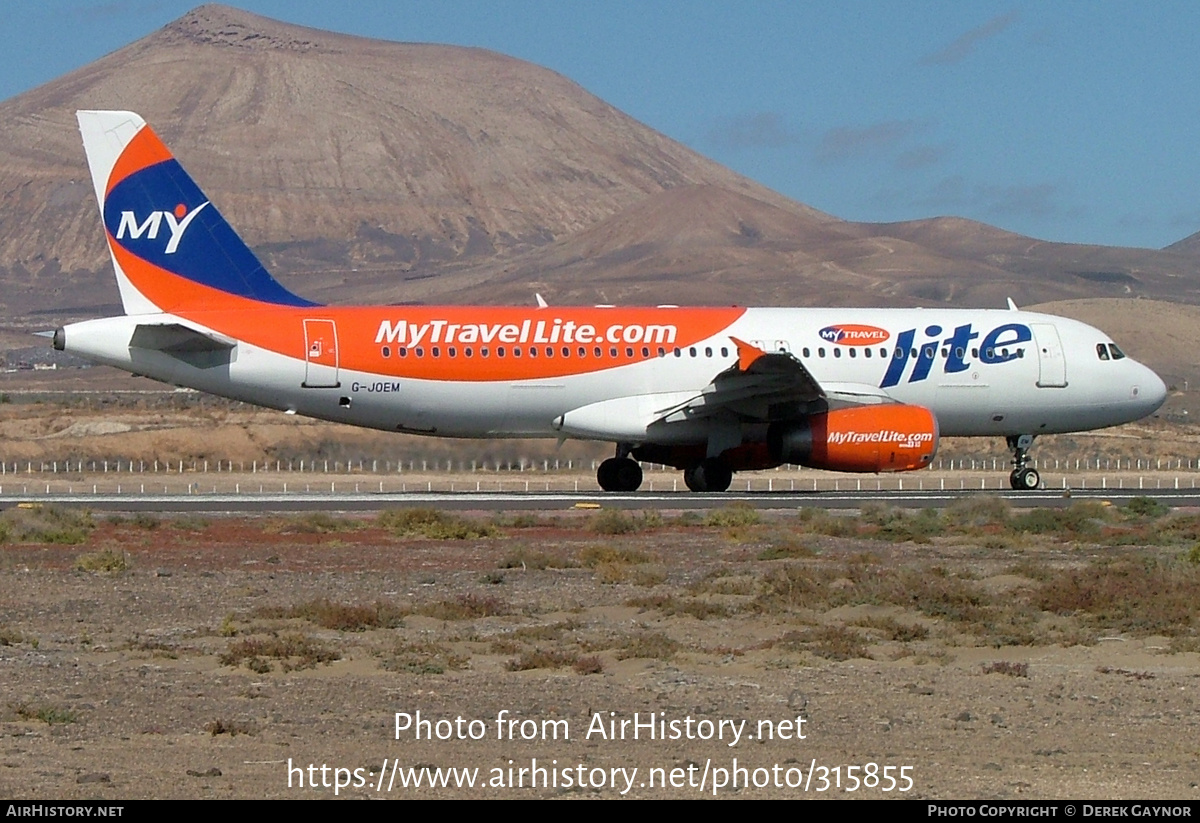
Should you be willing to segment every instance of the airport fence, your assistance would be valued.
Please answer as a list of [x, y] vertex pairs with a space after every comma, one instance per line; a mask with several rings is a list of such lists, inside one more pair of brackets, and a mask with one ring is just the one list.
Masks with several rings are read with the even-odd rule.
[[[50, 494], [89, 495], [315, 494], [476, 493], [588, 493], [597, 491], [594, 472], [600, 460], [521, 460], [506, 462], [413, 460], [400, 463], [394, 461], [278, 460], [150, 461], [135, 459], [0, 462], [0, 496], [32, 496]], [[731, 490], [747, 492], [808, 492], [1009, 490], [1007, 461], [1001, 459], [937, 459], [928, 469], [918, 472], [878, 475], [850, 475], [791, 466], [736, 474]], [[1145, 458], [1058, 460], [1052, 458], [1030, 461], [1041, 473], [1045, 489], [1100, 489], [1152, 491], [1200, 488], [1200, 460]], [[645, 462], [642, 492], [687, 492], [680, 472], [673, 468]]]

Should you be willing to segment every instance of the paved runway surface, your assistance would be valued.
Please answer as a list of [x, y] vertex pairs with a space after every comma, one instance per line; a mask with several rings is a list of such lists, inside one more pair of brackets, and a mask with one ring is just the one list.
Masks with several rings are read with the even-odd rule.
[[604, 507], [630, 509], [712, 509], [741, 502], [762, 509], [786, 509], [803, 507], [856, 508], [873, 501], [909, 508], [943, 507], [966, 497], [1000, 496], [1018, 508], [1063, 507], [1076, 500], [1107, 500], [1119, 505], [1138, 496], [1150, 496], [1172, 507], [1200, 507], [1200, 490], [1075, 490], [1068, 493], [1053, 489], [1029, 492], [966, 491], [766, 492], [704, 494], [643, 492], [627, 494], [584, 493], [451, 493], [247, 494], [137, 495], [88, 494], [0, 495], [0, 509], [21, 505], [57, 505], [78, 506], [100, 511], [175, 512], [373, 511], [402, 507], [427, 507], [455, 510], [510, 511], [548, 511], [578, 508]]

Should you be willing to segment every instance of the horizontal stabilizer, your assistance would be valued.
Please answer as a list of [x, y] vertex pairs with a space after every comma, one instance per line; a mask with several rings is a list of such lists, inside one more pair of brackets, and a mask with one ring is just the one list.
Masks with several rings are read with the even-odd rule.
[[208, 333], [202, 332], [180, 324], [138, 324], [135, 329], [129, 344], [132, 347], [160, 351], [171, 354], [229, 351], [236, 345], [235, 341]]

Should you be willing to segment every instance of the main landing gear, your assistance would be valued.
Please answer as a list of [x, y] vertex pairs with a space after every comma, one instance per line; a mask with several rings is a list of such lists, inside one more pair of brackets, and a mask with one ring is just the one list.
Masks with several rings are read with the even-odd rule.
[[1033, 445], [1034, 435], [1020, 435], [1018, 436], [1008, 436], [1006, 440], [1008, 447], [1013, 454], [1013, 462], [1014, 468], [1010, 475], [1010, 485], [1015, 490], [1033, 490], [1040, 487], [1040, 476], [1037, 470], [1027, 467], [1028, 459], [1028, 449]]
[[639, 488], [643, 479], [643, 473], [639, 464], [627, 456], [629, 450], [618, 447], [618, 456], [607, 459], [600, 464], [597, 471], [597, 479], [599, 484], [604, 491], [615, 492], [633, 492]]
[[684, 472], [684, 479], [688, 489], [694, 492], [723, 492], [728, 489], [732, 481], [733, 472], [723, 461], [717, 458], [707, 458], [691, 465]]

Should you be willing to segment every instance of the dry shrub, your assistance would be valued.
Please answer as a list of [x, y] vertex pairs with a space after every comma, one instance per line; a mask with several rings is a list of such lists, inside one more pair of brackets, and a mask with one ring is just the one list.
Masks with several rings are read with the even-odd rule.
[[485, 538], [495, 536], [498, 532], [494, 525], [474, 521], [455, 515], [429, 508], [412, 508], [408, 509], [390, 510], [381, 512], [377, 519], [377, 525], [398, 537], [421, 537], [440, 540], [453, 539], [459, 540]]
[[959, 499], [946, 509], [946, 521], [957, 531], [972, 534], [987, 533], [1006, 528], [1011, 517], [1011, 506], [1002, 498], [987, 496], [976, 497], [972, 496]]
[[476, 619], [486, 617], [504, 615], [511, 613], [509, 605], [501, 599], [492, 595], [468, 593], [449, 599], [423, 605], [414, 609], [415, 613], [434, 618], [449, 621]]
[[1011, 529], [1021, 533], [1057, 536], [1064, 539], [1086, 538], [1099, 534], [1102, 523], [1110, 522], [1111, 514], [1109, 508], [1093, 501], [1076, 502], [1065, 508], [1035, 508], [1011, 517], [1009, 524]]
[[500, 563], [498, 568], [509, 569], [538, 570], [572, 568], [576, 567], [580, 564], [568, 559], [559, 558], [544, 552], [531, 549], [527, 547], [518, 547], [510, 552]]
[[902, 642], [909, 642], [926, 639], [929, 634], [928, 628], [918, 623], [904, 623], [890, 616], [877, 616], [875, 617], [867, 617], [854, 621], [853, 625], [865, 628], [879, 632], [887, 640]]
[[828, 660], [841, 661], [858, 658], [871, 659], [866, 643], [858, 633], [844, 626], [836, 625], [827, 625], [789, 632], [774, 642], [775, 646], [794, 651], [806, 651]]
[[379, 658], [381, 667], [388, 671], [415, 674], [442, 674], [447, 671], [467, 668], [469, 658], [455, 653], [446, 645], [428, 641], [418, 641], [414, 642], [400, 641], [390, 648], [376, 651], [375, 656]]
[[757, 559], [761, 561], [767, 561], [793, 559], [808, 559], [816, 556], [816, 551], [806, 544], [801, 542], [791, 535], [783, 534], [771, 536], [769, 545], [758, 554]]
[[651, 530], [662, 527], [664, 523], [661, 514], [654, 510], [644, 511], [630, 515], [619, 509], [603, 509], [591, 517], [587, 525], [590, 530], [599, 534], [612, 535], [632, 534]]
[[264, 531], [271, 533], [327, 534], [359, 530], [365, 525], [360, 521], [342, 517], [336, 517], [324, 512], [311, 512], [306, 514], [285, 518], [278, 518], [268, 521], [264, 526]]
[[1038, 608], [1058, 614], [1081, 616], [1094, 625], [1121, 631], [1172, 636], [1187, 633], [1196, 623], [1195, 606], [1200, 600], [1200, 566], [1141, 557], [1130, 557], [1113, 560], [1095, 560], [1083, 569], [1065, 570], [1043, 583], [1035, 593], [1033, 601]]
[[77, 557], [74, 563], [75, 570], [85, 572], [113, 573], [126, 571], [131, 567], [125, 552], [117, 552], [111, 549], [105, 549], [98, 551], [84, 554]]
[[250, 638], [233, 643], [219, 659], [222, 665], [237, 666], [243, 663], [254, 672], [263, 673], [271, 670], [270, 659], [278, 660], [284, 671], [315, 667], [318, 663], [327, 664], [341, 658], [341, 653], [324, 645], [310, 637], [298, 634], [287, 634], [261, 638]]
[[645, 564], [654, 562], [656, 558], [651, 554], [632, 548], [602, 545], [597, 545], [584, 548], [580, 556], [580, 563], [587, 568], [595, 568], [604, 564], [631, 565]]
[[630, 598], [624, 602], [628, 606], [659, 611], [665, 616], [687, 615], [702, 620], [712, 617], [728, 617], [732, 612], [731, 608], [722, 603], [693, 598], [683, 598], [668, 594], [660, 594], [641, 597]]
[[1000, 674], [1014, 677], [1025, 678], [1029, 678], [1029, 664], [1025, 662], [999, 661], [994, 661], [983, 665], [982, 670], [984, 674]]
[[204, 730], [214, 737], [223, 734], [227, 734], [233, 737], [239, 734], [244, 734], [248, 735], [253, 734], [255, 730], [253, 724], [245, 721], [218, 719], [205, 723]]
[[646, 633], [628, 637], [624, 643], [617, 649], [616, 655], [618, 659], [643, 658], [648, 659], [671, 660], [680, 649], [680, 643], [661, 633]]
[[580, 655], [574, 651], [534, 649], [523, 652], [518, 657], [511, 660], [506, 664], [506, 669], [511, 672], [552, 668], [573, 668], [580, 659]]
[[72, 545], [84, 543], [95, 525], [90, 511], [49, 505], [34, 504], [28, 507], [12, 508], [0, 514], [0, 542]]
[[602, 659], [595, 655], [580, 656], [576, 659], [572, 667], [575, 672], [581, 675], [598, 674], [602, 672], [604, 668]]
[[707, 514], [704, 520], [705, 525], [713, 527], [726, 528], [742, 528], [759, 524], [761, 519], [758, 510], [746, 503], [738, 503], [715, 509]]
[[342, 631], [360, 631], [379, 628], [395, 628], [403, 625], [403, 618], [411, 611], [389, 603], [378, 602], [372, 605], [354, 605], [339, 603], [322, 598], [287, 607], [261, 607], [255, 610], [255, 616], [268, 619], [303, 619], [327, 629]]

